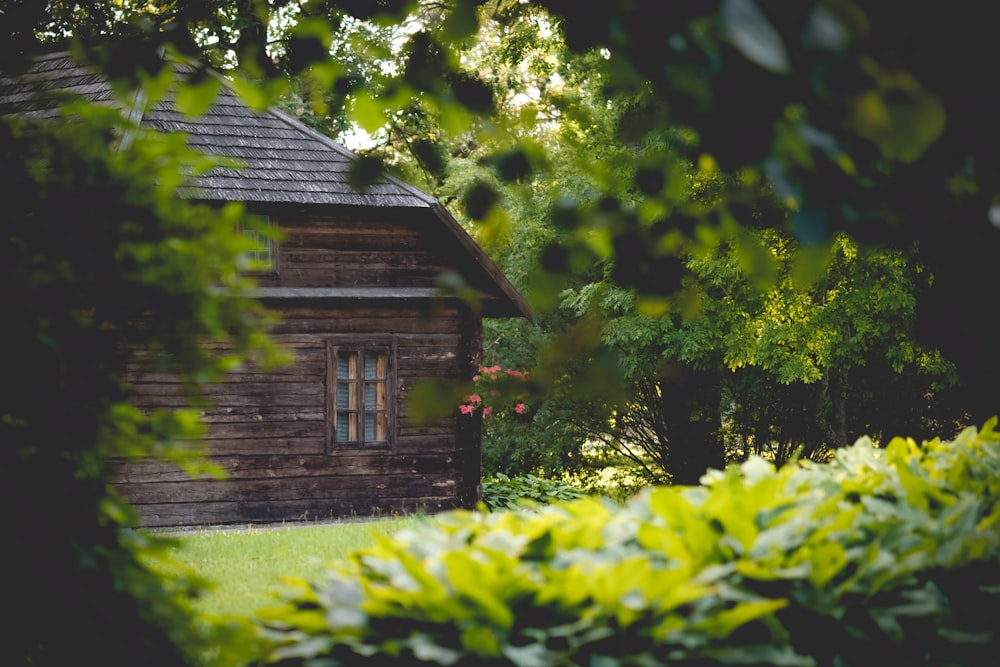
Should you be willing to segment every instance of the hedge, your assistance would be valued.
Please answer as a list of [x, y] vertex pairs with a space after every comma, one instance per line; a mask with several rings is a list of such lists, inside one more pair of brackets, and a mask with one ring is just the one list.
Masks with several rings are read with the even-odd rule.
[[592, 497], [523, 511], [449, 513], [433, 524], [388, 537], [334, 566], [322, 587], [292, 581], [286, 601], [261, 615], [260, 628], [274, 646], [268, 661], [282, 665], [413, 664], [464, 665], [727, 665], [844, 666], [892, 663], [902, 665], [996, 665], [1000, 650], [1000, 557], [1000, 439], [994, 418], [980, 430], [969, 428], [951, 442], [896, 439], [882, 450], [864, 438], [821, 465], [802, 462], [777, 470], [760, 458], [706, 475], [704, 486], [651, 488], [623, 506]]

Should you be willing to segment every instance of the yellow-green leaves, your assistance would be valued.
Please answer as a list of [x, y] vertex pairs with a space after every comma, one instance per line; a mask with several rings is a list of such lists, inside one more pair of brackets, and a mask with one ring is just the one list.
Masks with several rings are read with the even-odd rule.
[[940, 101], [911, 75], [906, 73], [884, 71], [873, 63], [866, 64], [877, 85], [851, 100], [848, 123], [858, 134], [873, 141], [886, 158], [903, 162], [912, 162], [921, 157], [943, 132], [946, 122], [946, 112]]
[[215, 76], [207, 73], [203, 70], [200, 70], [193, 75], [188, 77], [185, 84], [178, 87], [175, 104], [178, 110], [190, 117], [195, 117], [203, 114], [208, 111], [214, 102], [221, 85], [221, 80]]
[[[506, 665], [590, 664], [595, 665], [702, 664], [853, 664], [857, 653], [906, 650], [899, 658], [910, 665], [912, 656], [933, 655], [940, 664], [991, 664], [968, 659], [969, 644], [985, 648], [992, 658], [1000, 640], [995, 624], [984, 623], [972, 609], [996, 605], [1000, 578], [1000, 532], [994, 480], [1000, 473], [999, 443], [990, 423], [981, 434], [972, 429], [950, 443], [894, 440], [885, 451], [864, 440], [840, 451], [830, 464], [787, 465], [778, 471], [760, 458], [706, 477], [706, 487], [654, 488], [621, 507], [592, 498], [522, 511], [483, 515], [465, 512], [445, 514], [433, 527], [402, 533], [360, 553], [349, 568], [336, 572], [325, 590], [297, 592], [299, 603], [266, 620], [284, 641], [274, 658], [420, 660], [443, 665], [490, 660]], [[324, 613], [329, 627], [316, 626]]]

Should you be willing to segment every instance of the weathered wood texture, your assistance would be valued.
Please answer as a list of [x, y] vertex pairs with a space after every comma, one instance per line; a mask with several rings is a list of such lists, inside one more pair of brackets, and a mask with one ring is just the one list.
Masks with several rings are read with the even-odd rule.
[[259, 276], [257, 282], [262, 287], [385, 287], [434, 288], [443, 272], [451, 271], [464, 276], [471, 286], [494, 299], [498, 297], [498, 291], [489, 275], [476, 266], [430, 210], [394, 209], [371, 210], [329, 207], [320, 211], [303, 212], [283, 206], [269, 213], [282, 232], [278, 255], [278, 273]]
[[[295, 355], [293, 364], [265, 372], [251, 367], [235, 370], [224, 382], [206, 387], [205, 395], [212, 405], [202, 414], [209, 431], [205, 439], [211, 459], [229, 473], [227, 480], [191, 480], [173, 465], [142, 460], [120, 463], [112, 484], [137, 509], [145, 526], [279, 521], [420, 511], [434, 512], [473, 505], [479, 497], [480, 445], [478, 426], [462, 415], [421, 424], [406, 413], [406, 394], [422, 379], [469, 379], [478, 364], [480, 352], [479, 320], [460, 307], [434, 309], [390, 303], [374, 307], [279, 307], [283, 320], [273, 331], [275, 339]], [[392, 335], [396, 352], [393, 396], [396, 421], [389, 448], [340, 448], [327, 446], [327, 338], [345, 334], [359, 342]], [[136, 407], [147, 410], [185, 406], [181, 384], [168, 373], [146, 371], [137, 361], [130, 373]]]

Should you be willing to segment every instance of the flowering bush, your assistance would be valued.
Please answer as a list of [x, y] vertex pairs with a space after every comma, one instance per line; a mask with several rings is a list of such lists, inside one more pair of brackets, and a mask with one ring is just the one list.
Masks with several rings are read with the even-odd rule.
[[477, 410], [481, 410], [483, 417], [489, 417], [496, 411], [509, 407], [517, 414], [524, 414], [527, 409], [524, 400], [527, 394], [524, 384], [528, 379], [528, 372], [512, 369], [503, 369], [498, 365], [487, 367], [481, 367], [478, 374], [472, 377], [478, 391], [465, 398], [466, 402], [459, 406], [461, 414], [468, 415], [474, 414]]

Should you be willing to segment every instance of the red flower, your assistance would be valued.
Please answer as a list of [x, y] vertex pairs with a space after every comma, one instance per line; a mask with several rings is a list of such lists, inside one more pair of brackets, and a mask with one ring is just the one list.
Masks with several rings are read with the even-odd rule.
[[525, 411], [525, 404], [520, 402], [516, 404], [515, 408], [514, 408], [516, 413], [521, 414]]
[[460, 405], [460, 410], [462, 414], [472, 414], [475, 408], [471, 405]]

